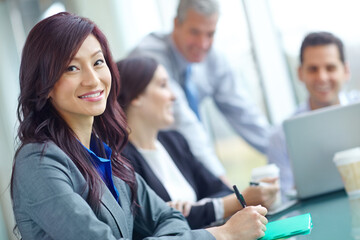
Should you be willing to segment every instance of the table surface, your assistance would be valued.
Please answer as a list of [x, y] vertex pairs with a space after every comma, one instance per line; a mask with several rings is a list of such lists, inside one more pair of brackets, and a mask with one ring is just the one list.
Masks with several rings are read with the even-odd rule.
[[343, 190], [300, 201], [299, 203], [284, 211], [275, 215], [268, 217], [269, 221], [278, 220], [284, 218], [298, 215], [308, 213], [312, 215], [313, 229], [309, 235], [297, 236], [290, 239], [334, 240], [345, 240], [360, 239], [360, 198], [352, 200], [349, 199], [344, 190]]

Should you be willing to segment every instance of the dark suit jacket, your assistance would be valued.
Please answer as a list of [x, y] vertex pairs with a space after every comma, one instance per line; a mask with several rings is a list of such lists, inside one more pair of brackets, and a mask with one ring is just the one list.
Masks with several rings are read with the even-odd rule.
[[[220, 179], [216, 177], [193, 156], [185, 139], [177, 131], [165, 131], [159, 133], [158, 138], [159, 140], [167, 151], [178, 168], [185, 178], [193, 188], [196, 193], [198, 200], [206, 198], [222, 197], [233, 193]], [[141, 154], [136, 149], [134, 145], [129, 142], [123, 151], [123, 155], [132, 162], [136, 172], [140, 174], [151, 188], [165, 201], [171, 201], [170, 197], [164, 186], [156, 176]], [[205, 203], [207, 204], [192, 207], [190, 214], [187, 219], [192, 229], [201, 228], [215, 221], [214, 207], [212, 202]]]
[[26, 144], [20, 151], [16, 158], [13, 176], [13, 207], [17, 225], [24, 240], [77, 239], [81, 240], [100, 239], [160, 239], [215, 239], [207, 230], [191, 231], [183, 216], [169, 207], [150, 189], [142, 178], [137, 175], [137, 202], [140, 206], [137, 210], [135, 216], [131, 211], [130, 187], [119, 178], [113, 177], [114, 183], [119, 192], [119, 204], [103, 182], [103, 192], [99, 209], [95, 211], [90, 207], [86, 201], [89, 191], [84, 177], [71, 159], [58, 147], [52, 142], [42, 144]]

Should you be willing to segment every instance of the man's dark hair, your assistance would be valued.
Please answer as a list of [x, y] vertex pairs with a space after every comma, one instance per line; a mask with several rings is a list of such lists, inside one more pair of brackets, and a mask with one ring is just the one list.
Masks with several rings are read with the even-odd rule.
[[343, 63], [345, 63], [345, 59], [344, 48], [343, 42], [336, 36], [331, 33], [327, 32], [312, 32], [307, 35], [304, 39], [301, 46], [300, 51], [300, 62], [302, 65], [303, 61], [303, 55], [306, 48], [310, 46], [319, 46], [324, 45], [335, 44], [337, 47], [339, 51], [340, 59]]

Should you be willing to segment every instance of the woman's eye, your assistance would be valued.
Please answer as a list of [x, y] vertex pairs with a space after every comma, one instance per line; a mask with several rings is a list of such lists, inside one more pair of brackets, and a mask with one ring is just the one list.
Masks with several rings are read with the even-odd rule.
[[96, 61], [94, 65], [95, 66], [100, 65], [104, 63], [104, 60], [100, 59]]
[[160, 84], [160, 85], [162, 88], [166, 88], [167, 86], [167, 81], [163, 80], [165, 81], [161, 81]]
[[74, 66], [69, 66], [67, 69], [68, 72], [75, 71], [78, 69]]

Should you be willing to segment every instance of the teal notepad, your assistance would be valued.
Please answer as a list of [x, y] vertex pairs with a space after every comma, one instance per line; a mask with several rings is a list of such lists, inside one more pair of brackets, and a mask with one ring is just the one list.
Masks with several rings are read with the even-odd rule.
[[312, 221], [310, 213], [306, 213], [308, 214], [305, 214], [280, 220], [276, 221], [270, 222], [266, 225], [267, 230], [265, 232], [265, 236], [259, 239], [262, 240], [271, 240], [275, 239], [288, 238], [292, 236], [299, 235], [304, 235], [309, 234], [312, 228]]

